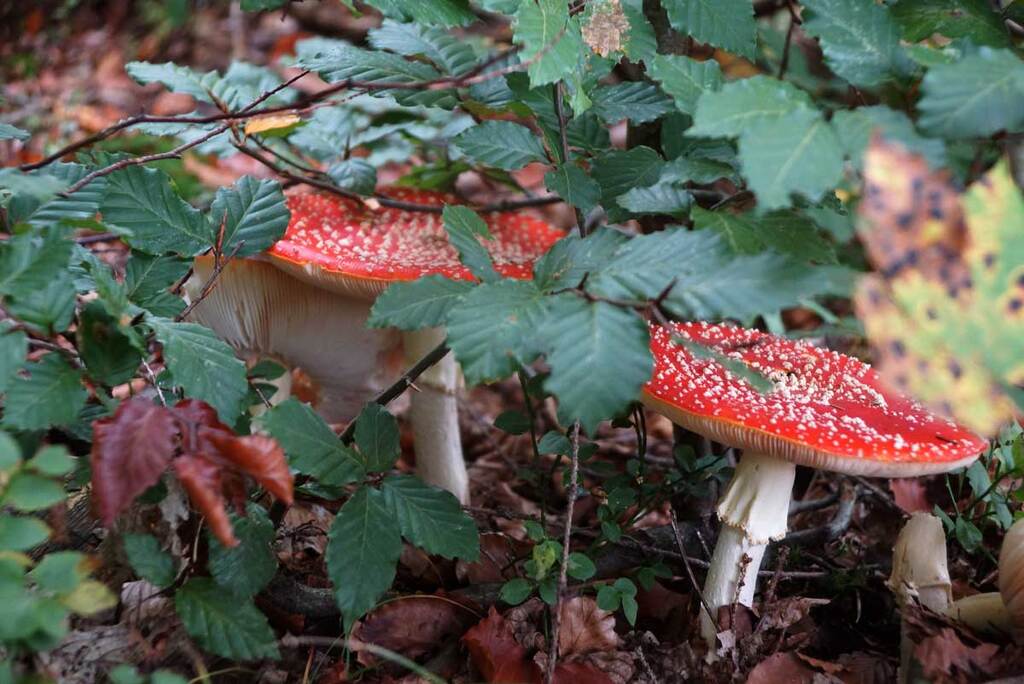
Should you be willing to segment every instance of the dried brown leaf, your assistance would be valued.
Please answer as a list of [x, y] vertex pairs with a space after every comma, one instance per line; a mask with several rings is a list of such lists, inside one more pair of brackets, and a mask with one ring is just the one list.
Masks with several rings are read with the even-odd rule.
[[110, 526], [116, 517], [147, 489], [157, 483], [174, 455], [178, 430], [174, 417], [166, 408], [155, 404], [142, 397], [135, 397], [120, 404], [113, 416], [95, 421], [93, 425], [94, 438], [91, 456], [92, 482], [98, 514], [104, 525]]
[[360, 648], [359, 644], [375, 644], [415, 660], [437, 650], [448, 640], [463, 633], [469, 624], [475, 621], [474, 612], [448, 598], [437, 596], [408, 596], [385, 603], [364, 618], [357, 624], [353, 633], [353, 649], [359, 652], [358, 661], [365, 666], [373, 666], [377, 661], [369, 652]]
[[596, 7], [582, 28], [582, 34], [585, 42], [590, 46], [593, 51], [603, 57], [622, 49], [624, 35], [629, 32], [629, 23], [623, 11], [619, 0], [607, 0], [602, 4]]
[[559, 656], [564, 659], [596, 651], [614, 650], [619, 644], [619, 639], [614, 629], [615, 619], [613, 614], [598, 607], [596, 601], [589, 597], [575, 597], [561, 603], [560, 610]]
[[521, 684], [537, 681], [540, 674], [537, 667], [529, 658], [526, 649], [517, 642], [508, 623], [492, 606], [488, 616], [466, 632], [462, 639], [468, 649], [474, 666], [487, 682], [494, 684]]
[[954, 629], [944, 626], [938, 633], [923, 639], [917, 644], [914, 650], [915, 659], [921, 664], [924, 675], [932, 682], [955, 676], [963, 677], [990, 674], [990, 667], [999, 648], [996, 644], [980, 643], [975, 646], [969, 646], [962, 641]]
[[239, 543], [233, 532], [225, 506], [225, 500], [221, 492], [221, 468], [204, 458], [196, 456], [182, 456], [174, 460], [175, 473], [194, 504], [206, 517], [212, 533], [224, 546], [233, 547]]
[[792, 652], [779, 652], [770, 656], [758, 664], [750, 673], [746, 681], [747, 684], [815, 684], [816, 671], [806, 664]]
[[239, 437], [218, 429], [200, 428], [201, 439], [210, 443], [217, 449], [217, 453], [237, 470], [252, 477], [278, 499], [289, 505], [293, 502], [293, 489], [294, 481], [283, 450], [275, 439], [264, 435], [254, 435]]

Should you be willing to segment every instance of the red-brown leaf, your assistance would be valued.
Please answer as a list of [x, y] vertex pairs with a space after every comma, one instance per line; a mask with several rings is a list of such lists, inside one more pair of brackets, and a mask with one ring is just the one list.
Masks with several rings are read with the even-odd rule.
[[492, 606], [487, 617], [469, 630], [462, 638], [469, 651], [473, 664], [487, 682], [494, 684], [520, 684], [538, 681], [539, 673], [537, 666], [528, 658], [526, 649], [516, 641], [511, 629], [501, 615]]
[[175, 459], [174, 463], [176, 475], [190, 497], [193, 503], [206, 517], [212, 533], [224, 546], [233, 547], [239, 543], [233, 532], [225, 506], [225, 501], [221, 492], [221, 470], [218, 466], [203, 458], [185, 455]]
[[173, 457], [176, 447], [175, 440], [178, 434], [178, 427], [170, 411], [142, 397], [135, 397], [121, 404], [112, 416], [95, 421], [93, 425], [94, 438], [91, 456], [92, 482], [98, 514], [105, 525], [110, 526], [116, 517], [128, 507], [134, 499], [157, 482]]
[[[429, 653], [439, 650], [445, 642], [462, 633], [468, 625], [475, 621], [474, 612], [443, 596], [409, 596], [385, 603], [361, 620], [356, 626], [352, 636], [355, 642], [375, 644], [415, 660]], [[373, 666], [377, 660], [369, 653], [353, 643], [353, 649], [359, 652], [358, 658], [360, 663], [366, 666]]]
[[199, 431], [217, 450], [219, 455], [238, 470], [251, 476], [278, 499], [289, 505], [293, 502], [293, 477], [289, 469], [284, 451], [274, 438], [262, 435], [239, 437], [217, 430], [203, 428]]

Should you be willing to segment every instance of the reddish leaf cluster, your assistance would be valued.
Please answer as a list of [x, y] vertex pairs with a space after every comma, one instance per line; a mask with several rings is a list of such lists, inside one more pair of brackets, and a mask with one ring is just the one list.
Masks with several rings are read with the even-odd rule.
[[103, 523], [108, 526], [144, 491], [157, 483], [162, 473], [171, 466], [196, 507], [205, 515], [215, 536], [226, 546], [237, 545], [226, 510], [226, 504], [229, 500], [240, 514], [244, 512], [246, 497], [244, 476], [249, 475], [281, 501], [291, 505], [293, 497], [293, 481], [284, 452], [274, 439], [262, 435], [239, 436], [219, 420], [214, 409], [203, 401], [184, 400], [172, 407], [157, 405], [142, 397], [134, 397], [120, 405], [113, 416], [94, 421], [94, 439], [91, 457], [93, 487], [97, 509]]

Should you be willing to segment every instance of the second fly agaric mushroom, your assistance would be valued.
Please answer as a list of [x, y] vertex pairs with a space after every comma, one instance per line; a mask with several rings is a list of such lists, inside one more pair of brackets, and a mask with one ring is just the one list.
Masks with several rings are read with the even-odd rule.
[[[717, 510], [722, 525], [705, 584], [704, 597], [712, 611], [735, 601], [751, 606], [759, 568], [767, 544], [784, 536], [796, 464], [848, 474], [887, 477], [908, 477], [945, 472], [967, 465], [978, 457], [988, 443], [965, 429], [933, 414], [907, 398], [884, 389], [876, 372], [858, 359], [751, 329], [699, 322], [652, 327], [651, 348], [656, 363], [651, 381], [643, 388], [643, 403], [681, 426], [744, 451]], [[763, 394], [712, 356], [696, 355], [676, 338], [703, 346], [738, 362], [771, 381], [775, 387]], [[702, 615], [702, 633], [713, 648], [716, 635], [716, 615]]]
[[[472, 273], [460, 262], [457, 251], [450, 243], [440, 214], [391, 208], [373, 209], [361, 203], [325, 194], [295, 194], [288, 199], [292, 217], [285, 236], [267, 252], [271, 262], [294, 277], [309, 284], [369, 303], [392, 283], [414, 280], [423, 276], [438, 275], [459, 280], [472, 279]], [[420, 376], [410, 400], [410, 412], [419, 474], [424, 480], [454, 493], [463, 503], [468, 502], [468, 482], [458, 429], [456, 395], [459, 373], [451, 354]], [[530, 215], [494, 212], [483, 216], [493, 239], [483, 241], [498, 273], [506, 277], [532, 279], [534, 261], [565, 233]], [[414, 362], [446, 339], [443, 329], [427, 329], [402, 333], [407, 361]], [[383, 191], [388, 197], [405, 202], [435, 207], [458, 203], [457, 198], [439, 193], [399, 188]]]

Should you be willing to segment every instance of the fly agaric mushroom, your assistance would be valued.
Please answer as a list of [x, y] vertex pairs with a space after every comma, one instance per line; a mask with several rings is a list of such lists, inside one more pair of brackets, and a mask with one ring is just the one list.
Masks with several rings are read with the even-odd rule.
[[[461, 264], [457, 251], [449, 242], [441, 217], [435, 213], [389, 208], [374, 209], [355, 201], [324, 194], [292, 194], [288, 202], [292, 217], [284, 237], [268, 251], [269, 261], [298, 280], [364, 302], [366, 307], [391, 283], [415, 280], [423, 276], [438, 275], [457, 280], [473, 279], [471, 272]], [[458, 429], [456, 395], [459, 373], [454, 359], [450, 354], [420, 376], [410, 400], [410, 419], [413, 429], [418, 471], [423, 480], [454, 493], [464, 503], [468, 502], [468, 482]], [[483, 241], [498, 273], [508, 278], [532, 279], [533, 262], [565, 233], [532, 216], [503, 212], [483, 216], [493, 239]], [[446, 339], [445, 330], [435, 328], [402, 333], [407, 360], [414, 362]], [[390, 189], [384, 193], [395, 200], [436, 207], [457, 203], [456, 198], [445, 194], [407, 189]]]
[[[278, 361], [291, 371], [274, 382], [279, 388], [267, 402], [273, 405], [293, 393], [312, 404], [325, 419], [332, 422], [350, 420], [366, 401], [397, 374], [401, 365], [398, 336], [394, 331], [365, 328], [369, 307], [364, 303], [303, 283], [260, 259], [233, 259], [224, 264], [212, 288], [203, 297], [202, 288], [215, 276], [215, 261], [213, 255], [202, 255], [193, 260], [193, 277], [186, 282], [185, 290], [191, 300], [198, 301], [189, 318], [211, 328], [250, 363], [265, 359]], [[293, 373], [302, 379], [303, 389], [292, 386]]]
[[[652, 326], [651, 347], [656, 364], [651, 381], [643, 388], [642, 402], [680, 426], [745, 451], [717, 509], [722, 525], [705, 584], [704, 598], [713, 611], [734, 601], [751, 606], [759, 568], [767, 543], [784, 536], [796, 464], [848, 474], [889, 477], [908, 477], [950, 471], [973, 462], [987, 443], [958, 425], [932, 414], [911, 400], [884, 389], [876, 372], [858, 359], [754, 330], [700, 322]], [[699, 357], [673, 339], [676, 335], [739, 362], [770, 380], [775, 388], [763, 394], [716, 359]], [[717, 615], [702, 615], [702, 634], [714, 648]]]

